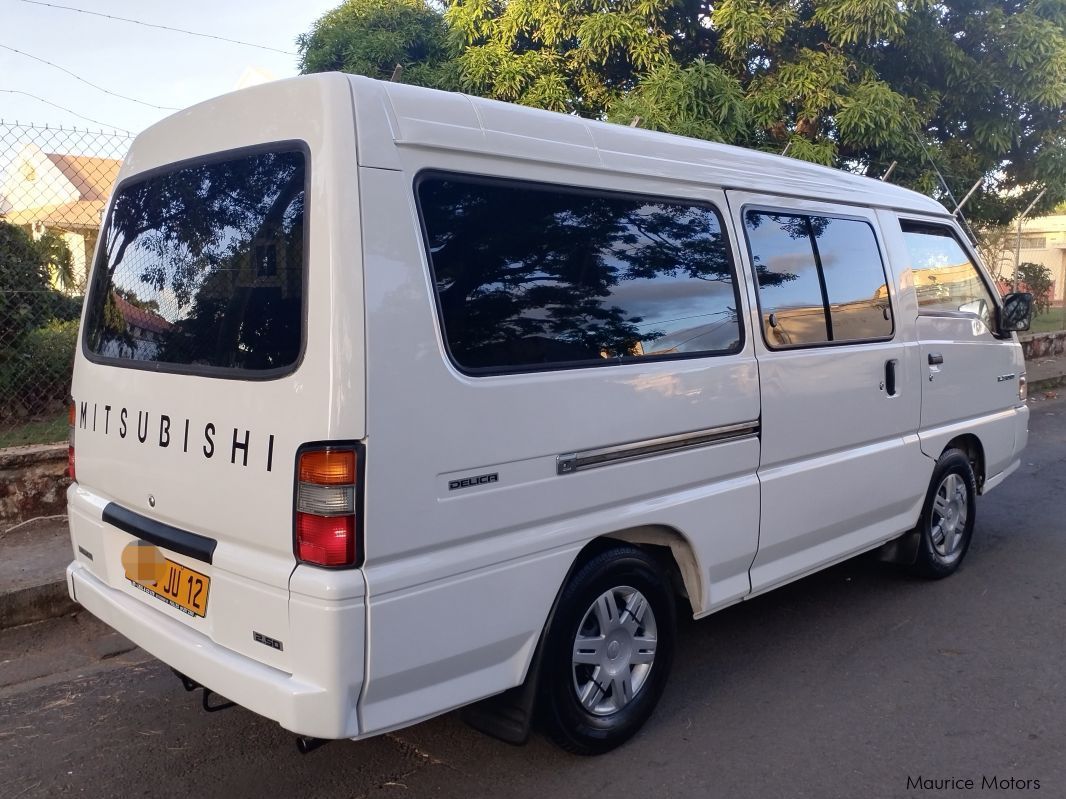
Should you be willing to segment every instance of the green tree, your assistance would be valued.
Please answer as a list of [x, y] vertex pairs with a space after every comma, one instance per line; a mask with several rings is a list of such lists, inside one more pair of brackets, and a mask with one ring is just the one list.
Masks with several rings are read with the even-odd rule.
[[439, 88], [456, 88], [456, 78], [443, 15], [425, 0], [347, 0], [343, 4], [321, 17], [308, 32], [297, 38], [301, 73], [341, 71], [387, 80], [391, 78], [397, 65], [403, 66], [403, 82]]
[[36, 242], [20, 227], [0, 220], [0, 359], [3, 350], [16, 348], [25, 334], [54, 317], [66, 320], [76, 319], [80, 308], [80, 299], [68, 298], [53, 289], [51, 283], [52, 270], [70, 264], [71, 257], [62, 240], [48, 234]]
[[1066, 0], [787, 0], [621, 0], [611, 3], [578, 0], [452, 0], [446, 14], [457, 47], [460, 84], [467, 91], [509, 101], [625, 123], [638, 116], [643, 126], [779, 152], [787, 146], [791, 156], [877, 176], [898, 160], [893, 180], [934, 195], [941, 195], [934, 162], [958, 197], [981, 177], [987, 184], [967, 205], [967, 212], [983, 222], [1008, 222], [1045, 184], [1049, 189], [1042, 207], [1051, 207], [1066, 198]]
[[1024, 262], [1019, 265], [1018, 270], [1019, 282], [1033, 295], [1035, 314], [1044, 314], [1050, 310], [1052, 299], [1052, 290], [1054, 286], [1054, 281], [1051, 269], [1041, 264], [1030, 262]]

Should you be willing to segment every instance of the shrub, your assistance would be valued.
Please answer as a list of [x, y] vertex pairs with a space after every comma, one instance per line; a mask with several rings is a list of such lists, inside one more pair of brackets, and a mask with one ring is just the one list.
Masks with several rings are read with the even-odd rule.
[[61, 409], [69, 397], [71, 374], [76, 347], [78, 324], [76, 320], [53, 320], [44, 326], [32, 330], [23, 337], [17, 350], [0, 363], [0, 394], [4, 399], [3, 416], [30, 416]]
[[1020, 283], [1024, 285], [1025, 289], [1033, 294], [1035, 313], [1040, 314], [1046, 313], [1050, 308], [1052, 300], [1052, 290], [1054, 286], [1054, 280], [1051, 270], [1044, 265], [1030, 262], [1022, 262], [1018, 268], [1018, 275]]

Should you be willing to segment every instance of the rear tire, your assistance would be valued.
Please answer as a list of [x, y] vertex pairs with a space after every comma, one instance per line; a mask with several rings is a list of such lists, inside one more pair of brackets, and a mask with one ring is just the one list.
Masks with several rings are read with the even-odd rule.
[[592, 755], [607, 752], [631, 738], [651, 715], [663, 692], [672, 663], [676, 631], [676, 612], [669, 581], [653, 558], [635, 546], [618, 545], [599, 553], [578, 569], [564, 588], [547, 636], [540, 685], [541, 718], [547, 732], [560, 747], [577, 754]]
[[952, 449], [944, 452], [936, 464], [920, 519], [918, 552], [912, 571], [921, 576], [936, 579], [948, 576], [957, 570], [965, 557], [971, 542], [976, 514], [976, 479], [968, 456], [960, 450]]

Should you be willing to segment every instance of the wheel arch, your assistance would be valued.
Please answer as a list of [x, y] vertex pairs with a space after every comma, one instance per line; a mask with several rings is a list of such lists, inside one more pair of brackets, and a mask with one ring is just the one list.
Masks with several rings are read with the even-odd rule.
[[705, 588], [694, 548], [684, 535], [674, 528], [663, 525], [642, 525], [606, 533], [590, 540], [577, 552], [557, 590], [521, 685], [463, 708], [460, 715], [468, 724], [484, 733], [512, 744], [522, 744], [527, 740], [535, 712], [545, 637], [557, 612], [561, 595], [574, 574], [589, 560], [598, 554], [620, 543], [628, 544], [644, 550], [655, 559], [670, 576], [673, 592], [686, 598], [695, 614], [701, 610]]
[[688, 539], [675, 528], [664, 525], [645, 525], [613, 532], [595, 539], [583, 550], [579, 559], [592, 547], [601, 548], [615, 541], [631, 544], [649, 552], [671, 576], [674, 592], [687, 600], [694, 615], [698, 614], [703, 607], [705, 587], [699, 562], [694, 549]]
[[985, 480], [985, 455], [983, 446], [979, 438], [974, 433], [967, 433], [955, 437], [948, 442], [941, 454], [952, 449], [957, 449], [965, 453], [970, 461], [975, 477], [978, 494], [982, 493]]

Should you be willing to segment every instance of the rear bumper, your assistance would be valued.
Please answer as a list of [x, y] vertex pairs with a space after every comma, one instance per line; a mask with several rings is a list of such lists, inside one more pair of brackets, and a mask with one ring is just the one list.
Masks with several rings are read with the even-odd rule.
[[208, 637], [120, 591], [107, 586], [76, 560], [67, 567], [66, 574], [71, 597], [89, 612], [171, 667], [219, 694], [297, 734], [325, 739], [354, 737], [359, 734], [357, 703], [362, 681], [362, 658], [344, 659], [344, 642], [359, 643], [357, 649], [362, 651], [365, 617], [363, 601], [343, 603], [308, 603], [306, 598], [292, 604], [294, 629], [302, 629], [307, 637], [321, 642], [316, 651], [294, 652], [294, 675], [266, 665], [214, 643]]

